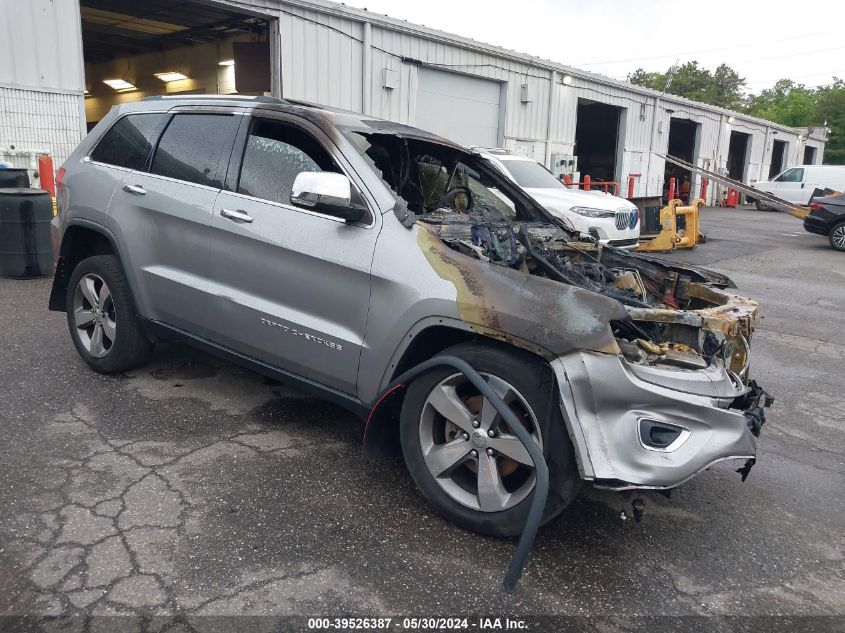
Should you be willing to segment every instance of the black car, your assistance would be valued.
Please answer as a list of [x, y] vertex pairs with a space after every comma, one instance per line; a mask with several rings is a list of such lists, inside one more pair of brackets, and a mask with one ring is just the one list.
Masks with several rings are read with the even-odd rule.
[[804, 220], [804, 228], [809, 232], [829, 237], [831, 248], [840, 251], [845, 251], [845, 194], [840, 194], [813, 200], [810, 205], [810, 213]]

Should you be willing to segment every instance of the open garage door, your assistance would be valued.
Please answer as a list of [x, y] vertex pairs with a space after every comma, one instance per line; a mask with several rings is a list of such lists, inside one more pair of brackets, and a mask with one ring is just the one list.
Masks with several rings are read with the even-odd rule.
[[416, 108], [416, 126], [435, 133], [460, 144], [490, 147], [497, 147], [503, 143], [500, 135], [502, 110], [501, 103], [501, 83], [481, 78], [427, 68], [419, 68]]
[[141, 99], [148, 96], [168, 94], [264, 94], [272, 91], [269, 22], [266, 18], [192, 0], [174, 2], [170, 0], [80, 0], [86, 83], [86, 119], [90, 128], [106, 114], [113, 105]]
[[751, 135], [746, 133], [731, 130], [727, 163], [728, 177], [745, 183], [748, 165], [748, 157]]
[[772, 155], [768, 176], [770, 180], [783, 171], [785, 167], [787, 151], [787, 141], [773, 140]]
[[811, 165], [815, 164], [816, 151], [816, 147], [806, 146], [804, 150], [803, 159], [802, 164], [807, 165]]
[[[668, 148], [668, 154], [680, 158], [688, 163], [695, 164], [697, 160], [700, 125], [692, 120], [670, 117]], [[676, 196], [688, 203], [691, 199], [690, 194], [694, 192], [694, 174], [690, 171], [667, 161], [665, 167], [663, 191], [664, 198], [668, 198], [668, 192], [671, 178], [676, 178]]]
[[577, 157], [577, 168], [582, 180], [588, 175], [594, 181], [615, 181], [619, 179], [617, 166], [620, 162], [620, 149], [625, 145], [620, 143], [622, 112], [622, 108], [582, 98], [578, 98], [575, 143], [575, 153]]

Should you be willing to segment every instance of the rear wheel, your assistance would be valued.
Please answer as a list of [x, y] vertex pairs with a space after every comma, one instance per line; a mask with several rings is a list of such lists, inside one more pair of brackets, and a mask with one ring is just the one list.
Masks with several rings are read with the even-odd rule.
[[756, 208], [761, 211], [770, 211], [774, 210], [773, 208], [767, 205], [763, 202], [759, 200], [756, 200], [755, 203]]
[[832, 229], [829, 235], [829, 241], [832, 248], [838, 251], [845, 251], [845, 220], [835, 225]]
[[[400, 435], [403, 453], [409, 472], [423, 495], [439, 514], [465, 528], [488, 535], [507, 536], [519, 534], [523, 527], [535, 485], [535, 474], [532, 460], [522, 444], [489, 402], [472, 385], [466, 377], [452, 368], [445, 367], [430, 371], [413, 382], [408, 389], [401, 412]], [[461, 357], [476, 369], [511, 409], [543, 450], [550, 470], [550, 491], [544, 515], [545, 522], [560, 513], [577, 494], [580, 482], [573, 451], [558, 406], [554, 377], [548, 365], [524, 352], [487, 344], [461, 344], [445, 350], [442, 354]]]
[[111, 254], [86, 258], [74, 270], [68, 285], [67, 306], [67, 320], [72, 340], [79, 354], [95, 370], [105, 373], [113, 373], [127, 370], [144, 362], [151, 351], [152, 345], [142, 330], [136, 315], [130, 292], [117, 258]]

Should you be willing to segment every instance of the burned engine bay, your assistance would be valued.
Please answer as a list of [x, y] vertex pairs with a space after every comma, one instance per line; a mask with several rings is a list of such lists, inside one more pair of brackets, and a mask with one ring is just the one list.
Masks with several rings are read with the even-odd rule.
[[592, 291], [615, 299], [625, 305], [631, 319], [611, 322], [621, 352], [629, 361], [637, 363], [657, 363], [692, 369], [706, 368], [713, 356], [719, 356], [738, 374], [745, 374], [749, 339], [756, 319], [757, 303], [725, 291], [728, 280], [708, 280], [699, 273], [686, 270], [676, 270], [615, 248], [587, 242], [577, 242], [559, 227], [551, 224], [489, 219], [489, 213], [481, 209], [468, 213], [456, 213], [452, 210], [442, 209], [417, 217], [417, 221], [431, 225], [440, 240], [454, 250], [494, 265], [504, 266]]
[[480, 261], [570, 285], [614, 299], [624, 305], [628, 318], [615, 319], [610, 322], [618, 349], [629, 362], [692, 369], [705, 369], [715, 360], [722, 362], [745, 383], [747, 379], [749, 344], [758, 316], [758, 303], [730, 292], [732, 284], [728, 278], [713, 272], [604, 246], [576, 235], [478, 157], [446, 145], [390, 134], [364, 134], [356, 131], [354, 142], [407, 207], [395, 210], [400, 219], [412, 219], [406, 226], [416, 223], [431, 232], [450, 249]]

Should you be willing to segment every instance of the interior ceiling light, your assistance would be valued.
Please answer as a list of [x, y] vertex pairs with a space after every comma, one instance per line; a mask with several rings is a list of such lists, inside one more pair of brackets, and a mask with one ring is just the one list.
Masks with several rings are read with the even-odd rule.
[[220, 66], [233, 66], [235, 63], [234, 59], [225, 59], [227, 60], [222, 60], [217, 64]]
[[189, 79], [189, 77], [180, 72], [172, 71], [154, 73], [156, 77], [166, 83], [183, 80]]
[[136, 87], [132, 84], [122, 79], [107, 79], [102, 82], [115, 90], [119, 91], [124, 90], [134, 90]]

